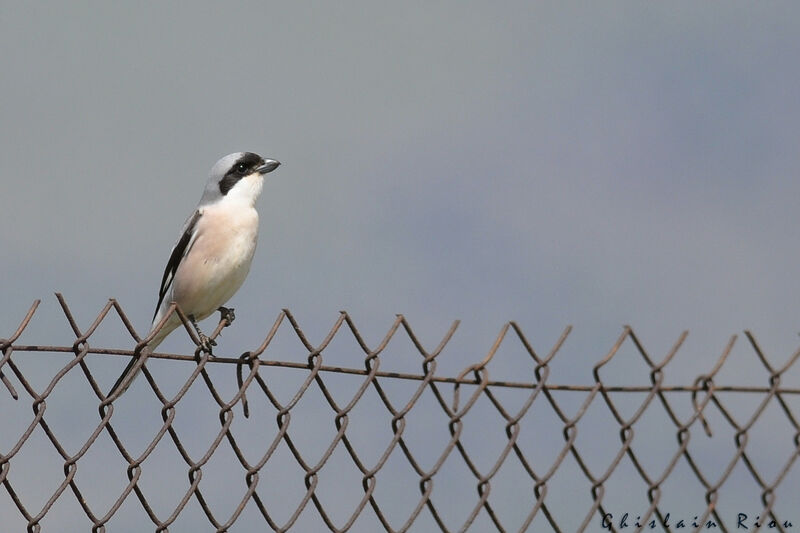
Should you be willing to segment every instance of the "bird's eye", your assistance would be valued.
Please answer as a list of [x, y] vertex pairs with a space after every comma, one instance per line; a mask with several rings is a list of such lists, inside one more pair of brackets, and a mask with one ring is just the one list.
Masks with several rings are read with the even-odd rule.
[[247, 169], [247, 165], [243, 163], [239, 163], [236, 167], [237, 171], [241, 173], [244, 173]]

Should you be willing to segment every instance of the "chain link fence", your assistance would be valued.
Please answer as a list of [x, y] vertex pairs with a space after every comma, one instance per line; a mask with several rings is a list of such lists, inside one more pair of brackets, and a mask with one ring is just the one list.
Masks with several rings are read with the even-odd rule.
[[[748, 331], [745, 344], [764, 371], [744, 387], [717, 383], [738, 339], [732, 337], [712, 368], [685, 385], [667, 385], [664, 370], [687, 339], [684, 332], [662, 359], [652, 358], [632, 329], [626, 326], [603, 358], [590, 364], [593, 382], [581, 385], [553, 383], [550, 374], [572, 329], [568, 327], [547, 352], [538, 353], [515, 322], [506, 323], [483, 359], [450, 376], [436, 370], [459, 325], [454, 322], [435, 347], [425, 347], [404, 317], [398, 316], [380, 342], [369, 346], [348, 314], [342, 312], [320, 344], [313, 344], [288, 309], [281, 312], [259, 346], [237, 356], [205, 353], [185, 316], [185, 335], [198, 346], [193, 355], [150, 352], [118, 303], [112, 299], [88, 326], [79, 325], [63, 297], [56, 296], [75, 340], [65, 345], [38, 345], [20, 339], [36, 318], [38, 300], [0, 344], [0, 484], [0, 523], [3, 531], [327, 531], [485, 531], [800, 530], [800, 473], [795, 465], [800, 448], [799, 387], [787, 385], [800, 350], [776, 366]], [[143, 356], [143, 374], [126, 393], [107, 399], [105, 392], [131, 356]], [[110, 323], [133, 340], [121, 349], [93, 346], [98, 331]], [[489, 373], [510, 348], [523, 365], [512, 380], [498, 380]], [[643, 384], [614, 384], [612, 365], [623, 357], [622, 367], [640, 365]], [[331, 365], [336, 351], [358, 354], [362, 367]], [[420, 371], [391, 371], [394, 356], [412, 362]], [[216, 338], [228, 324], [222, 319], [210, 338]], [[280, 357], [291, 352], [301, 358]]]

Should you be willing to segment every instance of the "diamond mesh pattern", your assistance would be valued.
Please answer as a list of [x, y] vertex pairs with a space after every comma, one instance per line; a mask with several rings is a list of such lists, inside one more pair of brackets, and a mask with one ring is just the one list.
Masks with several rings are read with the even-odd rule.
[[[56, 296], [75, 339], [71, 346], [18, 344], [21, 334], [35, 321], [38, 300], [6, 339], [0, 339], [0, 375], [7, 391], [0, 400], [0, 513], [4, 524], [22, 524], [30, 531], [117, 530], [117, 524], [138, 523], [140, 529], [242, 531], [264, 530], [397, 531], [534, 531], [668, 530], [684, 519], [688, 529], [702, 530], [712, 523], [722, 531], [737, 530], [740, 513], [719, 512], [725, 498], [745, 502], [748, 529], [791, 530], [792, 506], [800, 488], [800, 475], [794, 465], [800, 451], [800, 428], [795, 414], [800, 391], [783, 383], [800, 350], [779, 366], [770, 362], [751, 332], [745, 332], [748, 348], [764, 369], [763, 385], [723, 386], [715, 382], [738, 340], [733, 336], [712, 368], [685, 386], [664, 385], [665, 368], [687, 339], [685, 331], [662, 360], [652, 359], [629, 326], [593, 368], [591, 385], [564, 385], [550, 382], [551, 366], [572, 331], [568, 327], [544, 357], [538, 354], [515, 322], [505, 324], [484, 359], [451, 376], [437, 374], [438, 359], [458, 329], [455, 321], [435, 348], [425, 348], [403, 316], [398, 316], [377, 346], [368, 346], [348, 314], [342, 312], [320, 344], [311, 343], [290, 311], [282, 311], [260, 345], [234, 358], [206, 354], [185, 317], [186, 335], [198, 346], [193, 355], [150, 353], [117, 302], [111, 299], [89, 326], [79, 326], [61, 295]], [[142, 355], [144, 380], [114, 399], [104, 396], [114, 375], [96, 361]], [[608, 368], [624, 347], [644, 367], [649, 383], [634, 386], [608, 385]], [[489, 369], [500, 349], [512, 345], [525, 355], [529, 372], [516, 380], [492, 380]], [[132, 349], [97, 348], [90, 342], [100, 326], [110, 320], [122, 324], [136, 346]], [[385, 355], [395, 344], [408, 349], [421, 365], [421, 372], [382, 371]], [[363, 361], [363, 369], [326, 364], [332, 344], [344, 336]], [[293, 339], [305, 360], [268, 359], [279, 334]], [[751, 435], [776, 429], [784, 448], [748, 445]], [[621, 484], [642, 497], [623, 509], [614, 497]], [[687, 512], [671, 506], [687, 482], [694, 507]], [[47, 354], [33, 378], [25, 368], [29, 359]], [[180, 385], [159, 375], [162, 368], [181, 372]], [[656, 426], [663, 445], [655, 449], [647, 443]], [[743, 501], [734, 494], [744, 478], [750, 484]], [[227, 323], [222, 319], [211, 337], [216, 338]], [[66, 514], [76, 520], [71, 527], [62, 520]], [[20, 414], [29, 402], [33, 416]], [[598, 448], [610, 451], [598, 460]]]

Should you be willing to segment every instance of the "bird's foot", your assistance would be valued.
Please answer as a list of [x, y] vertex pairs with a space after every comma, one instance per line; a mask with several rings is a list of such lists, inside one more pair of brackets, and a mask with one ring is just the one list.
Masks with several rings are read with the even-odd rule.
[[226, 321], [227, 325], [231, 325], [235, 319], [235, 314], [233, 308], [228, 308], [221, 306], [217, 309], [220, 313], [220, 319]]
[[191, 322], [195, 329], [200, 341], [199, 347], [204, 351], [210, 354], [212, 353], [212, 347], [217, 345], [216, 341], [210, 338], [201, 331], [194, 316], [190, 314], [189, 318]]
[[217, 345], [216, 341], [210, 338], [198, 330], [198, 335], [200, 339], [200, 346], [202, 350], [210, 354], [212, 353], [212, 347]]

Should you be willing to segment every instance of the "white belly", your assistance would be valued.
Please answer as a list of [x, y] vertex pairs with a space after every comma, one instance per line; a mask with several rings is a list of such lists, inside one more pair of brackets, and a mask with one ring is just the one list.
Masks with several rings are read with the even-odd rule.
[[242, 206], [240, 210], [227, 208], [223, 211], [212, 206], [204, 210], [197, 227], [197, 235], [189, 252], [181, 263], [176, 272], [172, 288], [172, 300], [178, 303], [185, 314], [192, 315], [198, 320], [204, 319], [229, 300], [241, 286], [247, 276], [256, 247], [258, 226], [258, 215], [254, 208]]

